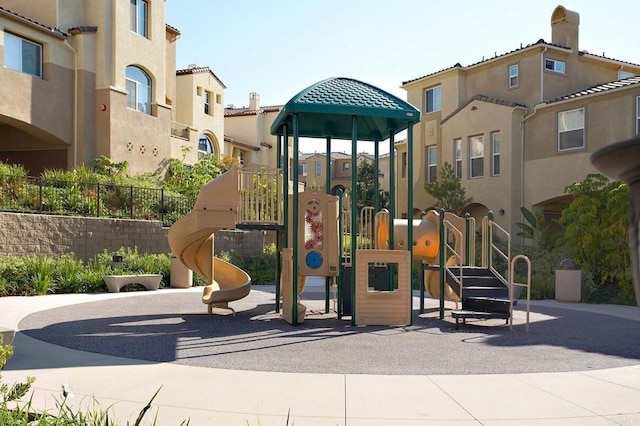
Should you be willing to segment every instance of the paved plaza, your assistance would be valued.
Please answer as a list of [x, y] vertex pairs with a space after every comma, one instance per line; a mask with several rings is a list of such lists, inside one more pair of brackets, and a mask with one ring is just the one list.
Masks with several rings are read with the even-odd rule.
[[3, 382], [12, 383], [35, 375], [34, 400], [38, 406], [53, 409], [64, 382], [74, 386], [74, 406], [86, 406], [98, 401], [103, 410], [111, 406], [119, 421], [135, 421], [137, 414], [159, 388], [152, 412], [158, 411], [158, 425], [176, 425], [188, 418], [192, 425], [283, 425], [287, 423], [298, 425], [407, 425], [430, 424], [463, 425], [538, 424], [640, 424], [640, 313], [636, 307], [558, 303], [554, 301], [533, 302], [529, 334], [525, 330], [522, 302], [515, 314], [513, 331], [503, 320], [473, 321], [457, 330], [449, 314], [444, 321], [438, 319], [438, 301], [427, 298], [424, 315], [418, 312], [419, 300], [414, 298], [413, 325], [404, 327], [355, 327], [324, 312], [323, 286], [310, 283], [302, 297], [310, 315], [297, 328], [285, 323], [274, 310], [274, 287], [256, 285], [248, 298], [232, 303], [238, 315], [206, 315], [206, 306], [200, 302], [201, 289], [163, 289], [158, 291], [0, 298], [0, 327], [19, 329], [14, 341], [15, 353], [2, 371]]

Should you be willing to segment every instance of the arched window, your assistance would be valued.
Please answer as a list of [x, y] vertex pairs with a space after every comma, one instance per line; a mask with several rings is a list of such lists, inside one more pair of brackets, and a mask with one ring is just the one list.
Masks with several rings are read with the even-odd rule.
[[151, 114], [151, 78], [141, 69], [135, 66], [128, 66], [126, 69], [127, 107], [147, 114]]
[[203, 155], [208, 154], [214, 153], [213, 146], [212, 142], [211, 141], [208, 136], [203, 134], [204, 135], [201, 135], [199, 139], [198, 150], [198, 158], [202, 157]]

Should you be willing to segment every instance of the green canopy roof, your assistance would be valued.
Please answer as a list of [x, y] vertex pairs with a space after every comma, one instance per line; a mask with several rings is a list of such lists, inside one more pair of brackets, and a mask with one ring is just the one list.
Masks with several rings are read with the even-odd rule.
[[283, 136], [285, 125], [289, 136], [293, 134], [293, 116], [298, 113], [298, 137], [330, 137], [338, 139], [352, 140], [352, 116], [357, 116], [357, 139], [364, 141], [381, 141], [407, 128], [409, 122], [419, 122], [421, 112], [408, 103], [374, 86], [350, 78], [330, 78], [314, 84], [303, 90], [293, 97], [280, 112], [271, 127], [271, 134]]

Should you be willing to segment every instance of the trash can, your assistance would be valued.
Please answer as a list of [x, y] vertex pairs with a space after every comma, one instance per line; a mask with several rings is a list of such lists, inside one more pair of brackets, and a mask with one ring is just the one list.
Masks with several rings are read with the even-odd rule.
[[175, 288], [189, 288], [192, 286], [193, 276], [193, 272], [188, 268], [176, 257], [171, 257], [170, 282], [170, 287]]
[[556, 270], [555, 277], [555, 299], [560, 302], [566, 302], [577, 303], [581, 301], [581, 270], [577, 269], [575, 263], [572, 259], [565, 259], [560, 262], [560, 267]]

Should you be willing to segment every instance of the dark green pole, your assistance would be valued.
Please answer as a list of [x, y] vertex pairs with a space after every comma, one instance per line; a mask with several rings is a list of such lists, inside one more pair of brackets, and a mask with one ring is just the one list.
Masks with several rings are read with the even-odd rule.
[[389, 138], [390, 144], [389, 148], [390, 150], [390, 191], [389, 210], [390, 214], [389, 245], [389, 249], [394, 249], [394, 220], [396, 216], [396, 183], [395, 160], [394, 134], [392, 130]]
[[298, 248], [299, 234], [299, 222], [298, 218], [299, 212], [298, 196], [299, 174], [297, 173], [299, 165], [299, 160], [298, 156], [299, 148], [299, 116], [297, 113], [293, 115], [293, 197], [292, 216], [293, 224], [292, 231], [293, 260], [292, 287], [293, 291], [292, 318], [292, 325], [297, 326], [298, 302], [297, 304], [298, 290], [298, 271], [299, 267], [298, 256], [299, 246]]
[[[424, 261], [420, 261], [421, 267], [421, 282], [419, 283], [420, 291], [420, 314], [424, 314], [425, 304], [425, 272], [426, 270]], [[421, 220], [424, 220], [424, 217], [426, 213], [425, 211], [421, 211]]]
[[[332, 149], [331, 144], [331, 136], [327, 136], [326, 141], [326, 161], [325, 192], [326, 194], [330, 194], [331, 190], [331, 153]], [[325, 313], [328, 313], [330, 310], [330, 277], [326, 275], [325, 280]]]
[[[286, 246], [287, 243], [286, 236], [282, 242], [281, 236], [286, 235], [286, 226], [284, 231], [276, 230], [276, 297], [276, 313], [280, 313], [280, 279], [282, 276], [282, 247]], [[285, 224], [284, 220], [287, 216], [286, 210], [287, 206], [287, 193], [289, 174], [288, 167], [281, 171], [283, 172], [282, 183], [280, 189], [283, 198], [282, 200], [285, 211], [281, 213], [284, 217], [279, 217], [278, 220]], [[282, 135], [278, 135], [277, 139], [276, 156], [277, 157], [276, 166], [278, 169], [282, 168]], [[288, 147], [283, 150], [287, 156], [289, 152]], [[286, 133], [286, 125], [285, 128], [285, 135]], [[285, 144], [287, 139], [285, 138]]]
[[339, 212], [338, 223], [338, 227], [339, 237], [338, 242], [339, 264], [339, 272], [337, 278], [337, 294], [338, 292], [337, 301], [337, 318], [342, 320], [342, 289], [343, 281], [342, 283], [343, 265], [343, 223], [342, 218], [343, 204], [343, 192], [342, 188], [338, 188], [336, 195], [338, 196], [338, 208]]
[[352, 139], [351, 168], [352, 172], [351, 181], [351, 241], [350, 245], [351, 261], [351, 325], [356, 326], [356, 257], [355, 257], [357, 241], [357, 219], [358, 215], [357, 206], [356, 182], [357, 168], [357, 116], [353, 115], [352, 118]]
[[413, 317], [412, 313], [413, 309], [413, 276], [412, 272], [413, 256], [413, 248], [414, 244], [413, 235], [413, 162], [412, 158], [413, 148], [413, 123], [409, 122], [407, 130], [408, 148], [408, 176], [407, 178], [409, 183], [408, 188], [408, 220], [407, 229], [408, 249], [410, 252], [409, 273], [410, 287], [410, 326], [413, 322]]
[[379, 188], [379, 174], [380, 176], [379, 169], [379, 141], [374, 141], [374, 201], [374, 212], [378, 212], [381, 207], [380, 203]]
[[439, 317], [442, 321], [444, 318], [444, 298], [445, 276], [445, 257], [446, 253], [445, 242], [446, 241], [445, 234], [444, 217], [445, 213], [445, 209], [440, 209], [439, 224], [439, 265], [440, 280], [439, 309]]
[[[283, 219], [283, 241], [282, 243], [283, 247], [288, 247], [289, 243], [288, 238], [288, 231], [289, 229], [288, 224], [290, 219], [288, 213], [289, 164], [288, 160], [289, 156], [288, 135], [288, 129], [286, 123], [283, 127], [283, 142], [284, 140], [283, 152], [284, 160], [279, 160], [279, 167], [282, 167], [283, 171], [282, 193], [283, 195], [283, 213], [282, 211]], [[277, 275], [275, 294], [276, 306], [276, 313], [280, 313], [280, 293], [281, 295], [280, 275]], [[281, 262], [281, 253], [279, 253], [279, 262]], [[278, 144], [280, 147], [280, 139]]]
[[470, 265], [470, 257], [471, 239], [469, 234], [470, 232], [470, 214], [466, 212], [465, 217], [465, 259], [464, 261], [466, 266]]

